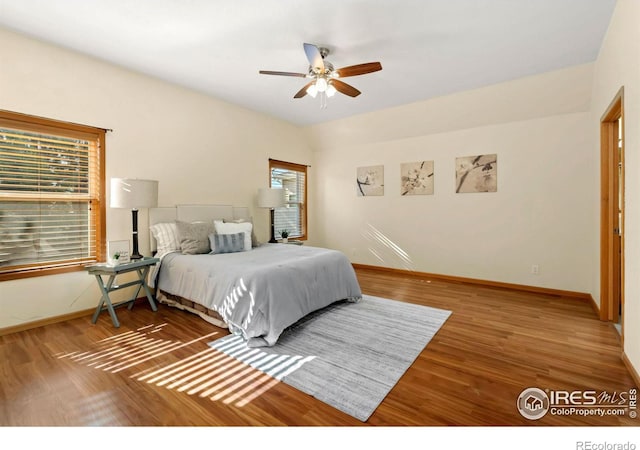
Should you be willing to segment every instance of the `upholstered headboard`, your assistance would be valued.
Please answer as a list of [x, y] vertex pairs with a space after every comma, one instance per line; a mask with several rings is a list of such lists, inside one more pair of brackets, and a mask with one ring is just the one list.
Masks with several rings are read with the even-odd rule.
[[[177, 220], [188, 222], [201, 221], [240, 219], [251, 219], [250, 212], [247, 207], [235, 207], [231, 205], [178, 205], [173, 207], [161, 207], [149, 209], [149, 226], [159, 223], [170, 222]], [[149, 232], [150, 240], [150, 248], [153, 253], [157, 247], [155, 238]]]

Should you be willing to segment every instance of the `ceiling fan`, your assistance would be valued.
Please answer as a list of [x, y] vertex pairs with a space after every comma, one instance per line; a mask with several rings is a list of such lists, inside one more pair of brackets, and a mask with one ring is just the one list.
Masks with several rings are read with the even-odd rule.
[[315, 98], [319, 93], [323, 101], [323, 105], [326, 106], [326, 97], [332, 97], [337, 91], [351, 97], [357, 97], [362, 92], [338, 78], [342, 78], [366, 74], [382, 70], [381, 62], [372, 62], [349, 66], [337, 69], [328, 61], [324, 59], [329, 53], [328, 49], [324, 47], [318, 47], [312, 44], [304, 43], [304, 50], [310, 65], [307, 73], [302, 73], [260, 70], [260, 74], [287, 76], [306, 78], [311, 80], [294, 95], [294, 98], [301, 98], [308, 94]]

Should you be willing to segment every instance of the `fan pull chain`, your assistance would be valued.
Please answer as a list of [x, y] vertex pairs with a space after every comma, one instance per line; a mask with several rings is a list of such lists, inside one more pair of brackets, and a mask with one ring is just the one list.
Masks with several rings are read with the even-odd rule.
[[321, 92], [320, 95], [320, 109], [325, 109], [327, 108], [328, 98], [325, 92]]

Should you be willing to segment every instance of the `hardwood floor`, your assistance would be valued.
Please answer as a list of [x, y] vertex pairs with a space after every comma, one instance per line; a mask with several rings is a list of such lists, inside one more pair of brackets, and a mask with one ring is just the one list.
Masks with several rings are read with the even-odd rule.
[[[453, 314], [365, 424], [283, 383], [273, 382], [212, 350], [206, 344], [228, 333], [190, 314], [161, 305], [155, 314], [142, 302], [130, 310], [119, 308], [120, 329], [113, 328], [108, 313], [101, 314], [96, 326], [86, 317], [0, 337], [0, 426], [207, 426], [302, 425], [315, 426], [408, 425], [413, 426], [484, 425], [639, 425], [640, 419], [618, 416], [546, 415], [536, 422], [523, 418], [516, 409], [517, 398], [526, 387], [554, 390], [591, 390], [621, 393], [635, 386], [621, 359], [620, 342], [612, 326], [598, 320], [590, 305], [580, 300], [458, 283], [409, 277], [358, 268], [357, 276], [366, 294], [451, 310]], [[219, 370], [215, 379], [204, 374]]]

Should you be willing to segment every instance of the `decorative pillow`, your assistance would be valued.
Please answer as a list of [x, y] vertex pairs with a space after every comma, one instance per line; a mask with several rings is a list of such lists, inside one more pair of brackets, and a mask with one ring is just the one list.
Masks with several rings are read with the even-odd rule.
[[218, 234], [232, 234], [245, 232], [244, 240], [245, 244], [244, 250], [247, 251], [252, 249], [252, 245], [251, 234], [253, 227], [252, 223], [247, 222], [239, 223], [226, 223], [221, 220], [214, 220], [215, 232]]
[[227, 234], [220, 234], [214, 233], [209, 235], [209, 239], [211, 250], [210, 254], [219, 254], [226, 253], [243, 252], [245, 249], [245, 232], [239, 232], [241, 233]]
[[175, 222], [168, 222], [166, 223], [161, 223], [155, 224], [150, 227], [150, 230], [157, 243], [156, 248], [157, 255], [162, 256], [168, 253], [181, 251], [180, 244], [177, 232], [177, 227]]
[[253, 248], [257, 247], [261, 245], [259, 241], [257, 239], [255, 232], [255, 227], [253, 227], [253, 225], [252, 218], [248, 218], [246, 219], [224, 219], [225, 224], [226, 223], [251, 223], [252, 225], [251, 239]]
[[209, 253], [211, 250], [209, 240], [209, 235], [213, 233], [215, 229], [211, 222], [192, 222], [176, 221], [177, 230], [180, 244], [180, 251], [184, 254], [202, 254]]

